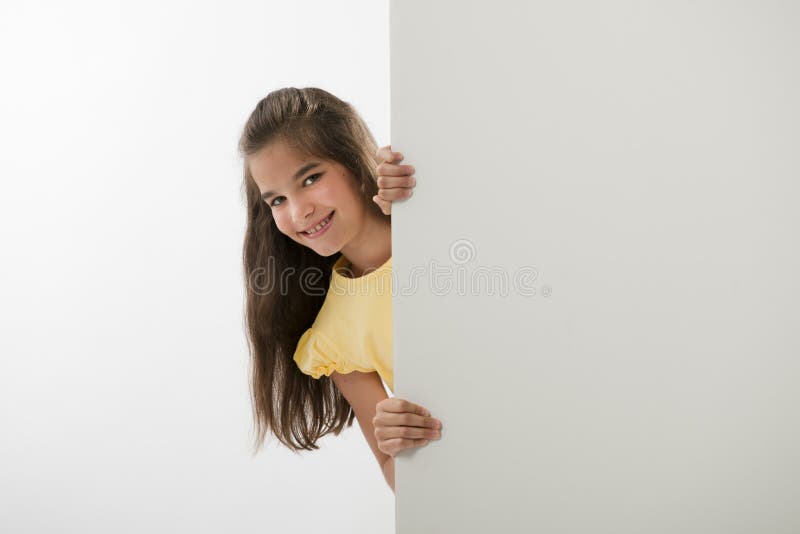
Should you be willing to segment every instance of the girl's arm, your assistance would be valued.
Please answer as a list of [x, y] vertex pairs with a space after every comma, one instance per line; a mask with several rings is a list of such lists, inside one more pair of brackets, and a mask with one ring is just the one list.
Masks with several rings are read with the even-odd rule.
[[422, 446], [428, 443], [428, 439], [439, 439], [440, 435], [441, 422], [431, 417], [429, 412], [423, 407], [402, 399], [388, 397], [380, 378], [376, 372], [363, 373], [356, 371], [346, 374], [341, 374], [335, 371], [330, 375], [337, 387], [353, 409], [362, 431], [382, 470], [387, 483], [394, 492], [394, 455], [402, 449]]
[[330, 375], [335, 384], [352, 408], [367, 441], [384, 473], [388, 485], [394, 490], [393, 468], [391, 480], [387, 477], [385, 464], [393, 459], [378, 448], [378, 444], [374, 432], [373, 420], [375, 416], [377, 403], [389, 397], [377, 372], [364, 373], [355, 371], [343, 375], [335, 371]]

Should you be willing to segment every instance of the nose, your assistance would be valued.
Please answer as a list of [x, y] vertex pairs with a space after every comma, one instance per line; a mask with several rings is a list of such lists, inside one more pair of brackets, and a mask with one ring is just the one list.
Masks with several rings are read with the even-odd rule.
[[314, 208], [312, 204], [308, 202], [304, 202], [296, 202], [292, 211], [292, 217], [296, 226], [301, 227], [311, 222], [310, 217], [314, 212]]

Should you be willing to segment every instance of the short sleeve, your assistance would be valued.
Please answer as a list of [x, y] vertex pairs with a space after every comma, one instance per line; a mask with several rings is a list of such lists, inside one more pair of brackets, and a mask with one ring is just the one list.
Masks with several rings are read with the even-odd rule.
[[344, 374], [349, 373], [355, 370], [351, 363], [347, 361], [326, 336], [310, 327], [300, 338], [293, 358], [300, 370], [318, 380], [322, 375], [329, 376], [335, 371]]

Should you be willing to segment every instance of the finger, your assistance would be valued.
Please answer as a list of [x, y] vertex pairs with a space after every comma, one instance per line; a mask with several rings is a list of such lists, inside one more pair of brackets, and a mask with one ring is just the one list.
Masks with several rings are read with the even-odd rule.
[[383, 443], [381, 449], [385, 451], [389, 450], [393, 452], [392, 456], [401, 450], [416, 447], [424, 446], [428, 444], [430, 440], [422, 439], [393, 438]]
[[391, 149], [391, 145], [387, 145], [378, 149], [377, 155], [382, 161], [389, 162], [398, 162], [403, 159], [403, 155], [401, 153], [392, 151]]
[[381, 441], [385, 441], [396, 438], [415, 439], [421, 439], [438, 440], [440, 437], [440, 432], [436, 429], [400, 426], [391, 426], [387, 427], [379, 427], [375, 429], [375, 436]]
[[415, 167], [412, 165], [402, 165], [385, 162], [378, 165], [376, 169], [378, 175], [387, 176], [396, 176], [413, 175], [415, 172]]
[[375, 429], [375, 436], [381, 441], [385, 441], [398, 438], [411, 439], [436, 439], [438, 436], [438, 430], [415, 427], [397, 426], [391, 426], [389, 427], [379, 427]]
[[384, 214], [389, 215], [391, 214], [391, 208], [392, 202], [383, 199], [376, 195], [372, 198], [379, 206]]
[[417, 182], [415, 177], [411, 176], [378, 176], [377, 183], [378, 187], [385, 189], [401, 187], [406, 188], [415, 186]]
[[385, 161], [386, 160], [386, 156], [391, 154], [392, 153], [391, 149], [391, 145], [388, 145], [384, 147], [379, 147], [376, 152], [376, 156], [380, 159]]
[[422, 427], [402, 426], [375, 426], [374, 434], [379, 441], [385, 441], [389, 439], [399, 438], [418, 439], [429, 439], [438, 440], [442, 432], [438, 429]]
[[386, 162], [398, 162], [403, 159], [403, 155], [398, 152], [393, 152], [391, 149], [391, 145], [387, 145], [387, 146], [379, 148], [376, 154], [379, 159]]
[[423, 407], [401, 398], [394, 397], [386, 399], [380, 403], [380, 407], [384, 412], [391, 413], [411, 413], [426, 416], [431, 416], [430, 412]]
[[413, 190], [409, 188], [393, 188], [391, 189], [379, 189], [378, 196], [380, 198], [387, 201], [394, 201], [401, 200], [409, 198], [413, 195]]
[[409, 413], [384, 413], [375, 417], [374, 425], [383, 427], [398, 426], [407, 426], [411, 427], [435, 429], [441, 427], [440, 421], [432, 417]]

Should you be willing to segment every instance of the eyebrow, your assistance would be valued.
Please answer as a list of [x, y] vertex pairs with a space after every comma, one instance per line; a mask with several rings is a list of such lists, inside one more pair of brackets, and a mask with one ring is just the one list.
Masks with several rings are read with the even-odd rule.
[[[298, 170], [293, 177], [293, 181], [297, 180], [310, 170], [316, 167], [321, 164], [318, 162], [313, 162], [305, 165]], [[262, 200], [266, 200], [270, 197], [276, 194], [274, 191], [267, 191], [261, 195]]]

